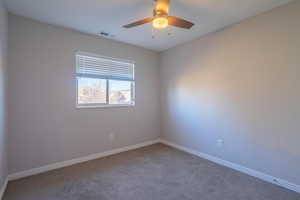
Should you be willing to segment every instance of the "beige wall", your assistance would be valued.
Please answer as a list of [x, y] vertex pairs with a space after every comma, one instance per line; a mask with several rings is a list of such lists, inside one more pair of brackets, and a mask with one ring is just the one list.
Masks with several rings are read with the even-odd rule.
[[6, 87], [5, 81], [6, 83], [6, 66], [7, 44], [7, 14], [5, 8], [4, 10], [3, 2], [4, 1], [0, 0], [0, 191], [7, 176], [7, 146], [6, 117], [5, 119], [6, 113], [5, 104], [6, 95], [5, 85]]
[[[300, 105], [300, 0], [295, 2], [248, 20], [217, 33], [212, 34], [169, 50], [163, 53], [161, 59], [162, 111], [162, 130], [163, 138], [175, 143], [269, 174], [300, 185]], [[218, 147], [217, 139], [224, 139], [224, 147]]]
[[[159, 83], [158, 54], [151, 51], [102, 38], [88, 35], [57, 27], [36, 22], [9, 14], [9, 126], [10, 173], [26, 170], [41, 166], [101, 152], [158, 138], [160, 134], [159, 101]], [[111, 57], [132, 60], [136, 62], [136, 106], [120, 108], [76, 109], [75, 54], [77, 50], [98, 54]], [[110, 141], [108, 135], [112, 132], [116, 133], [115, 141]]]

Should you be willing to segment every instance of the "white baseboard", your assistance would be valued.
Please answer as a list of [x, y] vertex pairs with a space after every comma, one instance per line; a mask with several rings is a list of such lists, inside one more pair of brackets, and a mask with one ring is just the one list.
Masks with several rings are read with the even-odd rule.
[[154, 140], [124, 147], [100, 153], [92, 154], [85, 157], [78, 158], [66, 161], [56, 163], [24, 171], [11, 174], [8, 177], [0, 191], [0, 200], [1, 200], [7, 184], [7, 181], [17, 180], [18, 179], [34, 175], [61, 168], [88, 161], [101, 158], [112, 155], [127, 151], [136, 149], [158, 143], [162, 143], [180, 150], [200, 157], [205, 159], [241, 172], [249, 175], [263, 180], [283, 187], [294, 191], [300, 193], [300, 185], [294, 184], [282, 179], [274, 177], [258, 171], [227, 161], [216, 157], [187, 148], [183, 146], [172, 143], [163, 139], [157, 139], [159, 140]]
[[162, 139], [159, 141], [164, 144], [175, 148], [183, 151], [197, 156], [216, 163], [241, 172], [249, 175], [263, 180], [283, 187], [294, 191], [300, 193], [300, 185], [294, 184], [282, 179], [274, 177], [270, 175], [239, 165], [210, 155], [193, 150], [189, 148], [184, 147]]
[[6, 178], [4, 182], [4, 183], [0, 189], [0, 200], [2, 200], [2, 199], [4, 195], [4, 193], [6, 189], [8, 181], [8, 178]]
[[65, 167], [84, 162], [92, 160], [101, 158], [119, 153], [147, 146], [158, 143], [160, 143], [160, 140], [151, 140], [153, 141], [149, 141], [137, 144], [124, 147], [99, 153], [93, 154], [83, 157], [70, 160], [56, 163], [36, 168], [11, 174], [7, 177], [9, 181], [15, 180], [26, 177], [42, 173], [56, 169], [57, 169]]

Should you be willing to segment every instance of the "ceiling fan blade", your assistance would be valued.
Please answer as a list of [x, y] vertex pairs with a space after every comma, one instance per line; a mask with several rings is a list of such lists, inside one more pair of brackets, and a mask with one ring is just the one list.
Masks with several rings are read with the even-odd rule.
[[153, 20], [152, 16], [151, 18], [146, 18], [142, 20], [137, 21], [123, 26], [125, 28], [130, 28], [141, 25], [154, 21]]
[[156, 2], [155, 10], [156, 12], [160, 11], [164, 13], [164, 14], [168, 14], [169, 12], [169, 8], [170, 0], [155, 0]]
[[181, 28], [190, 29], [194, 24], [191, 22], [187, 21], [183, 19], [172, 16], [168, 16], [168, 21], [169, 25], [175, 26]]

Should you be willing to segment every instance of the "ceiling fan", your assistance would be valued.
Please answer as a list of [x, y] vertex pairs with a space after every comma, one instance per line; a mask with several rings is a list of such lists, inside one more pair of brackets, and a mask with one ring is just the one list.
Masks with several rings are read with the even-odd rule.
[[130, 28], [148, 23], [152, 22], [153, 27], [157, 29], [161, 29], [165, 28], [169, 25], [171, 25], [180, 28], [189, 29], [194, 25], [193, 23], [177, 17], [171, 16], [168, 15], [169, 11], [169, 6], [170, 0], [155, 0], [156, 2], [155, 9], [154, 7], [153, 13], [153, 17], [146, 18], [129, 24], [122, 26], [125, 28]]

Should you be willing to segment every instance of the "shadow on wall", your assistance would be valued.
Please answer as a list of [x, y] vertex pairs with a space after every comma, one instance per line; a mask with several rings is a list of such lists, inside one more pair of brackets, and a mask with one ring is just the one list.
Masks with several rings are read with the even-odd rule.
[[[223, 159], [269, 174], [289, 180], [295, 183], [300, 183], [300, 172], [294, 163], [300, 163], [300, 152], [296, 141], [299, 141], [299, 119], [300, 108], [297, 103], [300, 99], [298, 91], [299, 81], [296, 77], [300, 70], [296, 68], [294, 54], [287, 54], [287, 49], [293, 49], [295, 45], [283, 38], [281, 32], [271, 38], [265, 32], [264, 27], [252, 30], [250, 25], [252, 32], [247, 29], [237, 30], [233, 28], [189, 43], [163, 53], [162, 60], [163, 100], [164, 128], [164, 137], [174, 142]], [[224, 145], [220, 148], [216, 142], [220, 139], [224, 140]], [[257, 35], [265, 35], [257, 41]], [[297, 175], [288, 172], [299, 172]], [[273, 40], [281, 42], [277, 45]], [[278, 51], [271, 51], [270, 49], [278, 49]]]

